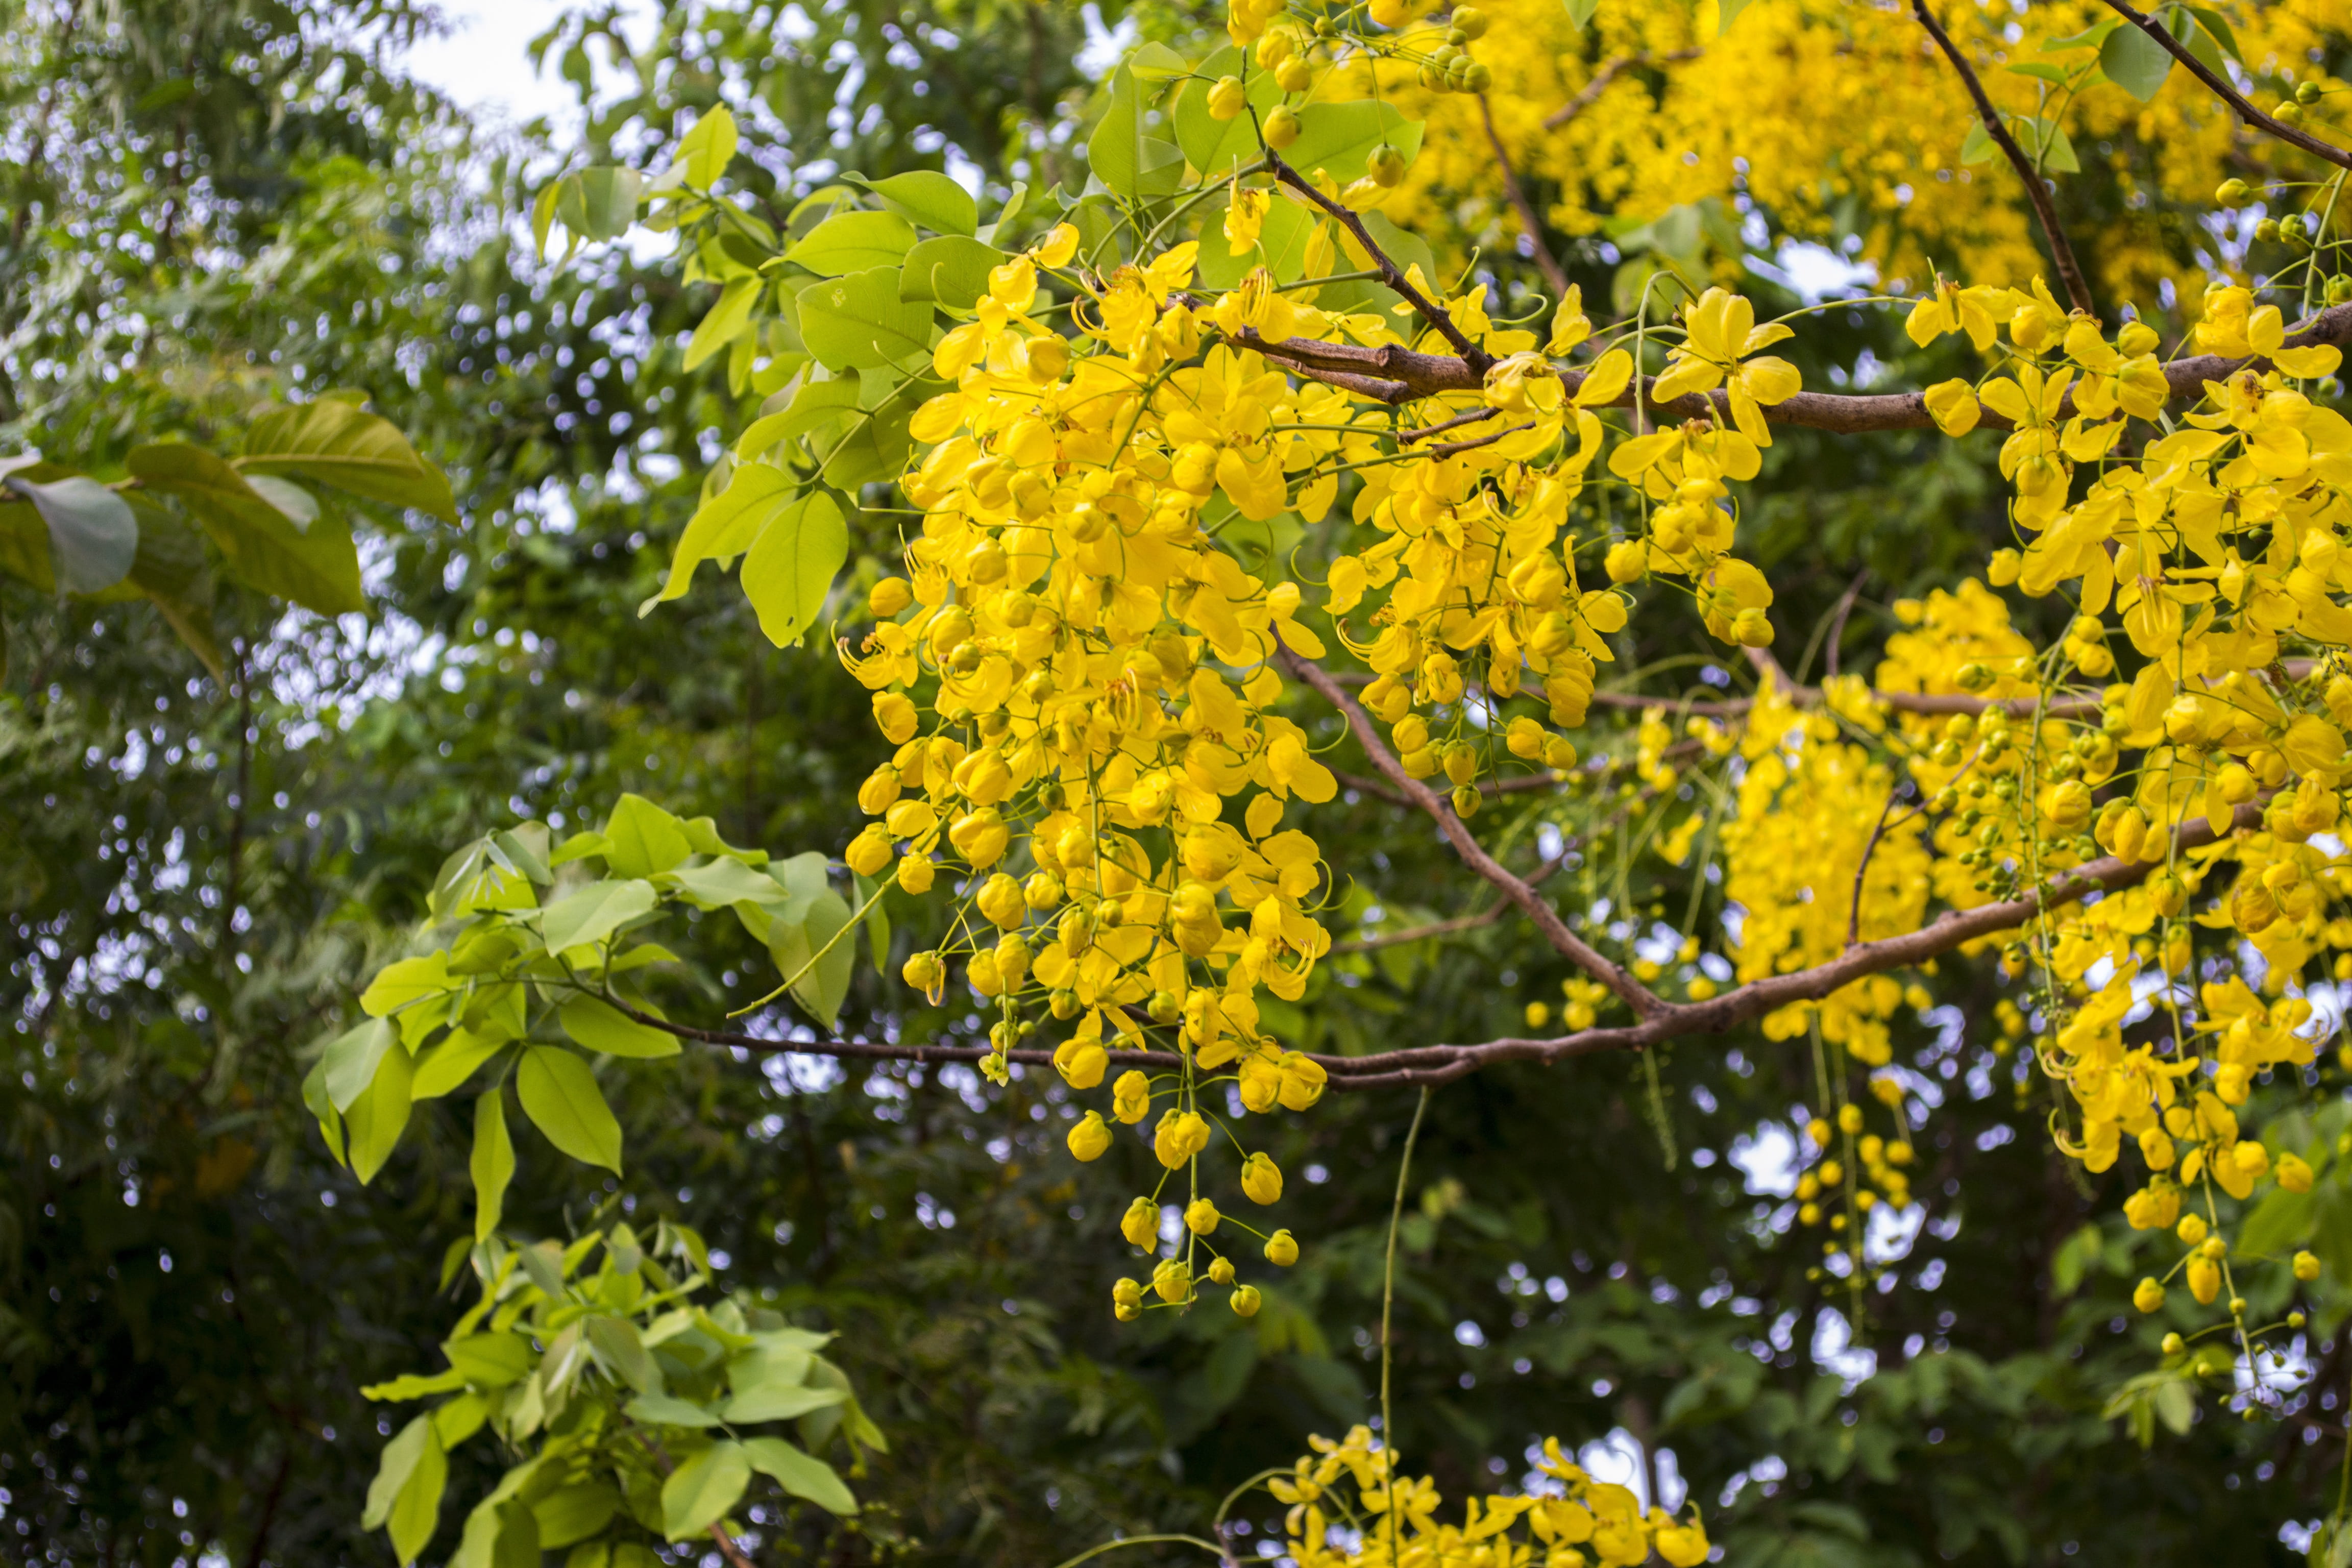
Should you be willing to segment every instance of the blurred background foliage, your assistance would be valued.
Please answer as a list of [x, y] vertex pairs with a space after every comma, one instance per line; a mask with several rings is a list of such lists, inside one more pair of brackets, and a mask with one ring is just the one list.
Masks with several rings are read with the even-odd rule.
[[[0, 586], [0, 931], [8, 1092], [0, 1102], [0, 1561], [91, 1563], [380, 1562], [357, 1520], [386, 1425], [357, 1387], [430, 1363], [455, 1304], [436, 1292], [445, 1247], [469, 1227], [465, 1128], [444, 1108], [364, 1191], [324, 1153], [295, 1087], [370, 963], [394, 952], [449, 846], [524, 815], [579, 826], [630, 789], [775, 851], [836, 850], [855, 828], [854, 787], [880, 757], [862, 694], [821, 648], [772, 649], [739, 595], [709, 591], [640, 622], [717, 438], [744, 416], [716, 366], [680, 368], [698, 306], [655, 252], [619, 246], [555, 269], [518, 242], [531, 195], [567, 160], [644, 160], [712, 101], [732, 104], [747, 132], [735, 174], [780, 212], [834, 172], [975, 168], [990, 188], [1083, 182], [1089, 26], [1074, 8], [1019, 2], [662, 6], [650, 45], [609, 8], [576, 11], [543, 39], [545, 61], [591, 97], [583, 146], [541, 123], [488, 132], [404, 74], [402, 50], [435, 17], [410, 0], [30, 0], [0, 41], [0, 443], [105, 473], [132, 441], [205, 436], [265, 399], [357, 387], [453, 477], [463, 527], [382, 512], [362, 531], [371, 612], [331, 623], [225, 587], [215, 613], [232, 668], [215, 682], [146, 606], [65, 603]], [[2164, 1327], [2126, 1310], [2138, 1237], [2049, 1149], [2042, 1096], [1993, 1023], [1990, 972], [1951, 962], [1897, 1058], [1937, 1110], [1920, 1136], [1927, 1222], [1863, 1311], [1793, 1237], [1773, 1154], [1814, 1082], [1802, 1047], [1752, 1037], [1683, 1042], [1656, 1059], [1492, 1070], [1434, 1097], [1408, 1187], [1397, 1282], [1399, 1436], [1449, 1495], [1516, 1482], [1536, 1438], [1608, 1443], [1671, 1501], [1687, 1487], [1735, 1563], [2284, 1562], [2278, 1522], [2323, 1513], [2345, 1448], [2335, 1393], [2286, 1426], [2204, 1418], [2145, 1447], [2103, 1409]], [[1274, 1138], [1307, 1257], [1251, 1324], [1206, 1311], [1119, 1329], [1108, 1310], [1116, 1219], [1143, 1173], [1066, 1160], [1058, 1085], [698, 1051], [656, 1070], [615, 1063], [635, 1213], [688, 1220], [726, 1260], [721, 1280], [852, 1334], [852, 1374], [893, 1445], [856, 1484], [871, 1506], [856, 1531], [770, 1520], [761, 1561], [1050, 1563], [1116, 1533], [1200, 1528], [1226, 1489], [1374, 1412], [1381, 1257], [1410, 1096], [1336, 1097]], [[1949, 584], [2000, 526], [1981, 451], [1905, 436], [1835, 444], [1790, 431], [1772, 448], [1752, 521], [1797, 646], [1838, 614], [1845, 668], [1863, 666], [1900, 598]], [[1292, 1025], [1324, 1049], [1507, 1032], [1566, 973], [1509, 922], [1350, 954], [1324, 966]], [[1369, 792], [1318, 820], [1328, 856], [1397, 929], [1474, 910], [1424, 906], [1461, 882], [1439, 841]], [[1836, 310], [1802, 339], [1807, 382], [1950, 374], [1878, 313]], [[668, 1005], [715, 1017], [761, 957], [712, 921]], [[976, 1026], [861, 970], [846, 1026], [923, 1039]], [[526, 1137], [509, 1224], [564, 1234], [561, 1163]], [[1102, 5], [1097, 24], [1192, 46], [1213, 19], [1204, 5]], [[1688, 882], [1654, 857], [1608, 888], [1621, 920], [1683, 908]], [[1536, 842], [1565, 808], [1528, 801], [1495, 814], [1489, 841]], [[845, 591], [860, 591], [895, 551], [885, 515], [868, 514]], [[1481, 264], [1518, 313], [1541, 276], [1494, 246]], [[1622, 669], [1709, 646], [1657, 616]], [[1561, 247], [1588, 299], [1607, 300], [1617, 255]], [[2344, 1384], [2335, 1342], [2312, 1348], [2318, 1390]], [[920, 911], [892, 899], [901, 952], [924, 941]], [[1651, 687], [1746, 679], [1685, 662]], [[1280, 1526], [1257, 1502], [1242, 1552]]]

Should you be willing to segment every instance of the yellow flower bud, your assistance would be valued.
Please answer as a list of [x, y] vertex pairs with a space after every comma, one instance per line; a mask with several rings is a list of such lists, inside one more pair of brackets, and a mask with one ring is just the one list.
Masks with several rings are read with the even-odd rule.
[[1253, 1202], [1262, 1205], [1271, 1205], [1279, 1199], [1283, 1191], [1283, 1176], [1276, 1163], [1263, 1152], [1249, 1155], [1243, 1165], [1240, 1180], [1244, 1194]]
[[1140, 1283], [1131, 1279], [1121, 1279], [1114, 1283], [1113, 1293], [1115, 1315], [1119, 1321], [1133, 1321], [1139, 1314], [1142, 1297], [1142, 1288]]
[[1213, 1284], [1230, 1285], [1235, 1278], [1235, 1269], [1230, 1259], [1221, 1257], [1213, 1259], [1208, 1270], [1208, 1277]]
[[910, 956], [902, 966], [902, 978], [906, 984], [935, 1002], [943, 991], [946, 974], [945, 963], [936, 952], [920, 952]]
[[868, 609], [877, 618], [891, 618], [901, 613], [914, 602], [914, 595], [908, 584], [903, 578], [893, 576], [881, 579], [868, 591]]
[[1840, 1129], [1850, 1135], [1861, 1132], [1864, 1125], [1864, 1115], [1859, 1106], [1850, 1103], [1840, 1109], [1837, 1119]]
[[1192, 1279], [1189, 1266], [1181, 1258], [1162, 1260], [1153, 1271], [1152, 1288], [1164, 1302], [1173, 1305], [1186, 1302], [1192, 1296]]
[[1277, 107], [1267, 115], [1262, 125], [1262, 135], [1266, 145], [1277, 152], [1288, 147], [1297, 139], [1302, 130], [1302, 124], [1297, 113], [1287, 104]]
[[1111, 1147], [1112, 1134], [1098, 1113], [1091, 1110], [1068, 1133], [1066, 1142], [1072, 1155], [1082, 1163], [1089, 1163], [1101, 1157]]
[[1148, 1197], [1139, 1196], [1134, 1199], [1121, 1219], [1120, 1229], [1123, 1236], [1131, 1245], [1140, 1247], [1150, 1247], [1155, 1245], [1159, 1237], [1160, 1216], [1159, 1205]]
[[1243, 1285], [1234, 1289], [1230, 1299], [1230, 1305], [1235, 1314], [1245, 1319], [1255, 1317], [1260, 1310], [1262, 1302], [1261, 1294], [1255, 1286]]
[[2287, 1191], [2299, 1194], [2310, 1191], [2314, 1182], [2314, 1173], [2309, 1164], [2301, 1157], [2290, 1152], [2282, 1154], [2276, 1163], [2276, 1175], [2279, 1185]]
[[871, 824], [853, 838], [845, 851], [845, 860], [852, 870], [862, 876], [872, 876], [889, 863], [894, 854], [893, 841], [886, 828], [880, 824]]
[[2202, 1216], [2192, 1213], [2181, 1218], [2176, 1229], [2176, 1234], [2181, 1242], [2191, 1247], [2197, 1246], [2207, 1237], [2209, 1228], [2207, 1223]]
[[1286, 1228], [1277, 1230], [1267, 1241], [1265, 1247], [1265, 1258], [1278, 1267], [1290, 1267], [1296, 1263], [1299, 1255], [1299, 1248], [1290, 1231]]
[[1213, 1233], [1222, 1217], [1213, 1200], [1203, 1197], [1195, 1200], [1186, 1206], [1183, 1216], [1187, 1228], [1195, 1235], [1205, 1237]]
[[2322, 1270], [2321, 1260], [2309, 1250], [2300, 1250], [2294, 1254], [2292, 1262], [2292, 1268], [2295, 1279], [2301, 1281], [2308, 1282], [2317, 1279]]
[[1826, 1148], [1832, 1139], [1832, 1130], [1828, 1121], [1816, 1117], [1806, 1126], [1806, 1136], [1816, 1148]]
[[1247, 105], [1244, 86], [1238, 77], [1229, 75], [1221, 78], [1212, 86], [1207, 96], [1206, 105], [1212, 119], [1220, 121], [1230, 121], [1239, 116]]
[[912, 895], [921, 895], [929, 889], [936, 876], [936, 864], [927, 855], [916, 854], [901, 858], [898, 863], [896, 876], [898, 884], [903, 890]]
[[872, 700], [872, 707], [877, 728], [892, 744], [902, 744], [915, 734], [919, 716], [912, 701], [901, 693], [878, 691]]
[[2194, 1298], [2200, 1305], [2210, 1305], [2217, 1297], [2221, 1279], [2219, 1268], [2214, 1263], [2200, 1257], [2189, 1260], [2185, 1271], [2188, 1283]]
[[2163, 1308], [2167, 1293], [2163, 1286], [2153, 1277], [2144, 1277], [2134, 1290], [2132, 1300], [2138, 1310], [2145, 1314], [2152, 1314]]
[[1130, 1124], [1138, 1123], [1148, 1114], [1150, 1096], [1148, 1079], [1139, 1071], [1131, 1069], [1121, 1074], [1113, 1086], [1113, 1113], [1120, 1121]]

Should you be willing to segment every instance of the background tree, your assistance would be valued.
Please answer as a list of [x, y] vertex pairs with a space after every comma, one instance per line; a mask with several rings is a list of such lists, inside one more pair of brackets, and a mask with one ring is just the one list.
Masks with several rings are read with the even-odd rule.
[[[47, 153], [21, 163], [7, 298], [18, 438], [100, 473], [134, 441], [217, 432], [263, 397], [357, 385], [454, 479], [467, 527], [382, 516], [368, 537], [372, 619], [330, 625], [225, 590], [215, 614], [245, 658], [252, 721], [143, 606], [51, 605], [8, 587], [12, 723], [5, 833], [18, 1101], [11, 1121], [6, 1521], [29, 1552], [163, 1561], [215, 1542], [237, 1562], [351, 1556], [379, 1440], [356, 1386], [425, 1363], [453, 1310], [432, 1299], [446, 1243], [470, 1229], [464, 1119], [426, 1113], [391, 1170], [364, 1190], [323, 1160], [296, 1090], [307, 1059], [418, 910], [447, 846], [512, 816], [587, 826], [631, 788], [751, 844], [835, 849], [856, 828], [855, 785], [882, 756], [855, 685], [815, 651], [773, 652], [735, 595], [704, 592], [640, 628], [713, 448], [758, 403], [681, 347], [709, 292], [614, 251], [542, 271], [507, 237], [536, 193], [518, 148], [478, 148], [392, 64], [404, 14], [153, 9], [135, 16], [148, 47], [45, 13], [13, 72]], [[1716, 1535], [1748, 1558], [2121, 1556], [2160, 1530], [2188, 1551], [2234, 1551], [2323, 1510], [2335, 1433], [2206, 1421], [2143, 1452], [2102, 1409], [2148, 1353], [2130, 1327], [2131, 1232], [2048, 1151], [2000, 1021], [1958, 973], [1899, 1057], [1941, 1096], [1917, 1184], [1961, 1184], [1870, 1322], [1881, 1372], [1849, 1390], [1787, 1209], [1724, 1159], [1816, 1099], [1802, 1050], [1759, 1040], [1637, 1063], [1502, 1068], [1437, 1095], [1420, 1139], [1400, 1262], [1396, 1411], [1450, 1495], [1514, 1478], [1533, 1434], [1623, 1432], [1708, 1503]], [[1368, 1413], [1383, 1246], [1410, 1092], [1330, 1099], [1281, 1136], [1307, 1262], [1247, 1329], [1212, 1314], [1118, 1330], [1095, 1278], [1134, 1173], [1064, 1166], [1055, 1090], [944, 1069], [769, 1068], [697, 1050], [670, 1068], [616, 1075], [635, 1199], [699, 1227], [738, 1280], [852, 1336], [851, 1372], [894, 1447], [861, 1481], [869, 1539], [941, 1558], [1053, 1560], [1122, 1530], [1197, 1525], [1228, 1485]], [[686, 117], [727, 100], [747, 127], [740, 178], [779, 214], [844, 167], [877, 177], [961, 156], [984, 170], [992, 212], [1017, 182], [1076, 189], [1100, 91], [1069, 66], [1082, 31], [1058, 8], [821, 14], [815, 38], [784, 40], [725, 9], [680, 9], [586, 153], [655, 166]], [[1918, 436], [1861, 446], [1783, 435], [1750, 518], [1783, 623], [1856, 656], [1906, 598], [1949, 582], [2000, 516], [1988, 460]], [[1425, 908], [1447, 853], [1374, 791], [1318, 830], [1369, 922], [1300, 1023], [1311, 1046], [1509, 1034], [1567, 971], [1510, 921], [1387, 940], [1486, 906]], [[1927, 385], [1957, 367], [1857, 310], [1801, 344], [1808, 386], [1857, 369]], [[932, 1010], [861, 972], [845, 1026], [968, 1037], [964, 1009]], [[714, 1015], [763, 954], [713, 929], [671, 1006]], [[533, 1205], [559, 1163], [524, 1139], [512, 1226], [560, 1236], [578, 1218]], [[915, 85], [959, 65], [933, 147], [894, 136]], [[1731, 268], [1789, 233], [1839, 237], [1835, 202], [1703, 257]], [[1687, 878], [1649, 860], [1620, 901], [1678, 911]], [[880, 530], [855, 537], [845, 605], [896, 552]], [[1600, 301], [1622, 261], [1562, 248], [1562, 265]], [[1486, 257], [1505, 302], [1543, 285], [1536, 262]], [[1150, 13], [1150, 34], [1198, 53], [1191, 17]], [[1495, 169], [1474, 147], [1462, 193], [1493, 203]], [[1966, 233], [2029, 232], [2012, 196]], [[762, 1550], [831, 1550], [819, 1520]], [[893, 898], [901, 956], [931, 937]], [[271, 115], [289, 86], [317, 112]]]

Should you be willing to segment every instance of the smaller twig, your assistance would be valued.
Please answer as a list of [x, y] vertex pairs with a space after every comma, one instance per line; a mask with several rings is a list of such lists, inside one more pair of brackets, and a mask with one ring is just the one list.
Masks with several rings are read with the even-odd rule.
[[1491, 407], [1483, 407], [1465, 411], [1430, 426], [1397, 433], [1395, 438], [1400, 445], [1408, 445], [1456, 427], [1483, 421], [1496, 416], [1501, 410]]
[[1543, 121], [1546, 131], [1558, 131], [1576, 120], [1595, 102], [1618, 76], [1629, 68], [1645, 68], [1663, 64], [1680, 62], [1699, 57], [1704, 51], [1697, 47], [1687, 47], [1658, 58], [1644, 54], [1613, 58], [1601, 66], [1581, 90]]
[[[1335, 942], [1329, 951], [1334, 954], [1375, 951], [1385, 948], [1485, 928], [1496, 923], [1512, 906], [1502, 901], [1477, 914], [1456, 917], [1419, 926]], [[1544, 861], [1527, 879], [1531, 886], [1539, 885], [1562, 867], [1580, 844], [1580, 839], [1566, 841], [1559, 855]]]
[[2007, 128], [2005, 121], [1986, 92], [1978, 75], [1956, 43], [1927, 7], [1926, 0], [1913, 0], [1913, 12], [1964, 81], [1989, 137], [2000, 148], [2025, 186], [2073, 308], [2086, 313], [2096, 314], [2093, 298], [2061, 226], [2044, 180]]
[[1324, 194], [1269, 149], [1266, 154], [1266, 165], [1276, 180], [1301, 193], [1346, 227], [1382, 275], [1383, 281], [1439, 332], [1456, 352], [1473, 374], [1482, 377], [1494, 362], [1492, 356], [1463, 332], [1447, 311], [1426, 297], [1375, 241], [1358, 213]]
[[1848, 949], [1857, 945], [1860, 906], [1868, 866], [1883, 836], [1890, 826], [1898, 826], [1918, 813], [1915, 809], [1891, 824], [1889, 818], [1895, 800], [1910, 794], [1910, 783], [1906, 780], [1890, 792], [1867, 842], [1855, 872], [1845, 944]]
[[1554, 949], [1598, 980], [1643, 1020], [1658, 1016], [1668, 1005], [1622, 967], [1576, 935], [1549, 901], [1530, 885], [1504, 868], [1488, 854], [1445, 800], [1423, 783], [1410, 776], [1394, 752], [1381, 742], [1362, 705], [1318, 666], [1285, 647], [1276, 638], [1276, 656], [1291, 675], [1315, 689], [1344, 718], [1361, 748], [1388, 782], [1430, 817], [1463, 860], [1518, 906]]
[[1826, 680], [1836, 680], [1840, 672], [1840, 645], [1848, 618], [1863, 585], [1869, 576], [1869, 568], [1864, 568], [1854, 579], [1840, 600], [1834, 614], [1824, 654]]
[[1501, 173], [1507, 193], [1517, 215], [1533, 258], [1559, 300], [1566, 299], [1570, 285], [1565, 271], [1542, 241], [1542, 225], [1518, 178], [1492, 118], [1486, 95], [1481, 92], [1477, 97], [1482, 121]]
[[2107, 0], [2110, 7], [2160, 45], [2211, 90], [2226, 101], [2243, 121], [2275, 138], [2346, 169], [2352, 169], [2352, 152], [2327, 143], [2259, 110], [2223, 77], [2218, 75], [2163, 27], [2123, 0]]
[[1484, 436], [1434, 446], [1427, 449], [1426, 456], [1432, 458], [1441, 458], [1494, 444], [1509, 436], [1532, 428], [1534, 422], [1529, 421]]

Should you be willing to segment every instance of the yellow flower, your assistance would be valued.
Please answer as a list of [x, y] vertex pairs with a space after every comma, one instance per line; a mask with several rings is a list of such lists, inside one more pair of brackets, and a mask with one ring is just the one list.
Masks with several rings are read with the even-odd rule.
[[1270, 1157], [1262, 1152], [1254, 1152], [1244, 1161], [1240, 1176], [1241, 1184], [1246, 1196], [1261, 1206], [1277, 1202], [1283, 1193], [1283, 1178], [1279, 1168]]
[[1238, 257], [1247, 253], [1257, 246], [1262, 226], [1272, 200], [1272, 193], [1263, 189], [1243, 190], [1236, 181], [1233, 185], [1223, 224], [1223, 233], [1232, 255]]
[[1111, 1147], [1112, 1134], [1097, 1112], [1090, 1110], [1068, 1133], [1066, 1142], [1072, 1155], [1082, 1163], [1089, 1163], [1101, 1157]]
[[1781, 404], [1801, 388], [1801, 376], [1794, 365], [1774, 356], [1748, 359], [1761, 349], [1794, 334], [1785, 324], [1755, 325], [1752, 301], [1714, 287], [1685, 310], [1685, 341], [1670, 353], [1666, 369], [1654, 384], [1654, 396], [1662, 401], [1726, 386], [1734, 425], [1754, 446], [1769, 446], [1771, 437], [1760, 406]]

